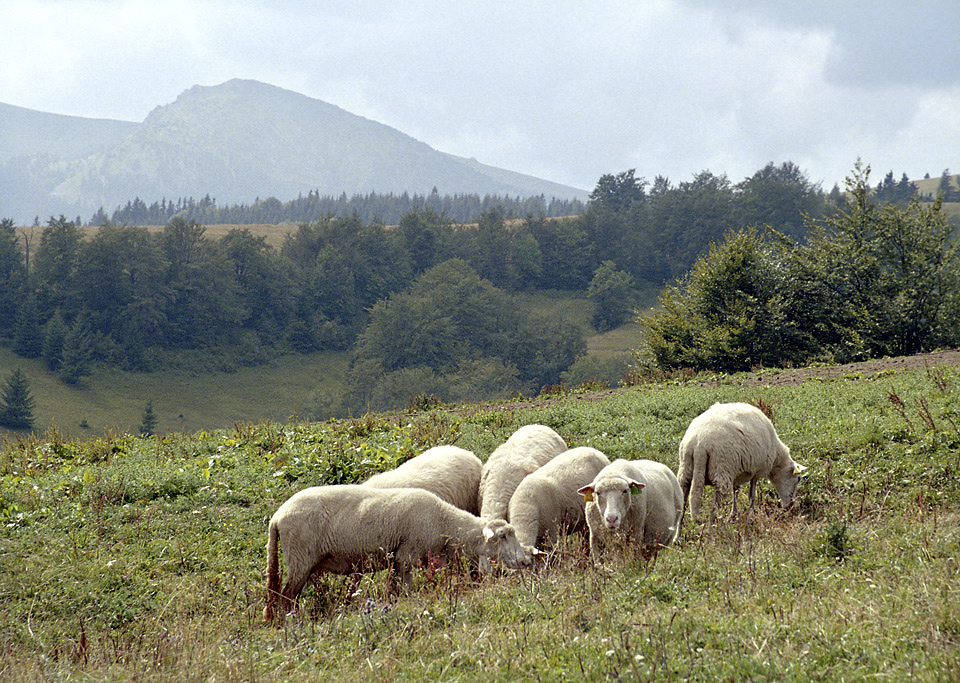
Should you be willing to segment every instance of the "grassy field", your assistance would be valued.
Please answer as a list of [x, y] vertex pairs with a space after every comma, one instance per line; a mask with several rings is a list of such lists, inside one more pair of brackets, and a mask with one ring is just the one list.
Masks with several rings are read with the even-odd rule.
[[[147, 402], [151, 401], [158, 420], [156, 431], [161, 434], [171, 431], [191, 431], [231, 426], [236, 422], [277, 421], [310, 416], [314, 395], [320, 391], [337, 392], [348, 363], [348, 352], [283, 355], [262, 366], [240, 368], [233, 372], [196, 372], [188, 370], [171, 370], [149, 373], [130, 372], [98, 366], [76, 387], [67, 386], [46, 370], [40, 360], [23, 359], [5, 347], [0, 347], [0, 383], [19, 367], [26, 374], [36, 406], [34, 413], [37, 431], [43, 432], [55, 427], [67, 437], [100, 435], [106, 430], [137, 431]], [[530, 306], [571, 322], [589, 331], [592, 306], [586, 299], [566, 293], [538, 293], [521, 296]], [[600, 358], [630, 359], [629, 349], [636, 345], [639, 331], [637, 325], [629, 324], [602, 335], [588, 335], [588, 353]]]
[[321, 353], [283, 356], [260, 366], [241, 368], [234, 372], [194, 372], [179, 370], [149, 373], [126, 372], [115, 368], [98, 367], [76, 387], [67, 386], [46, 370], [41, 361], [21, 358], [8, 349], [0, 347], [0, 375], [4, 380], [19, 367], [26, 374], [36, 406], [34, 413], [37, 430], [43, 432], [55, 428], [67, 437], [102, 434], [105, 430], [137, 431], [147, 402], [151, 401], [157, 420], [156, 432], [187, 431], [229, 426], [237, 422], [281, 420], [308, 415], [313, 396], [322, 387], [336, 391], [347, 364], [347, 353]]
[[[644, 384], [597, 396], [573, 393], [544, 402], [466, 405], [316, 424], [282, 421], [150, 438], [114, 434], [76, 441], [40, 437], [5, 443], [0, 457], [0, 679], [23, 681], [250, 681], [784, 680], [959, 680], [960, 669], [960, 370], [956, 367], [841, 375], [834, 380], [747, 386], [738, 375]], [[412, 590], [396, 598], [385, 596], [383, 575], [366, 575], [356, 587], [342, 577], [322, 577], [303, 595], [301, 616], [276, 629], [263, 623], [265, 521], [288, 495], [309, 485], [357, 480], [437, 443], [457, 443], [484, 458], [518, 426], [536, 421], [554, 427], [572, 446], [593, 445], [612, 457], [653, 458], [675, 467], [677, 443], [690, 420], [715, 401], [764, 400], [795, 459], [809, 467], [793, 511], [781, 512], [766, 481], [754, 512], [708, 531], [698, 524], [685, 525], [678, 543], [648, 562], [627, 551], [593, 564], [574, 537], [539, 570], [476, 579], [451, 567], [417, 571]]]

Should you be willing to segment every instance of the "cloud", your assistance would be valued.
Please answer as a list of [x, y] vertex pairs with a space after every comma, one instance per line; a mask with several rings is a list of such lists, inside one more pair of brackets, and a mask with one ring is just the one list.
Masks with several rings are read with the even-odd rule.
[[705, 168], [738, 181], [770, 162], [793, 161], [827, 186], [842, 180], [859, 156], [875, 167], [913, 173], [938, 173], [960, 150], [956, 119], [960, 80], [956, 47], [960, 6], [926, 0], [917, 3], [816, 1], [793, 4], [743, 0], [721, 3], [704, 0], [600, 0], [589, 5], [425, 0], [408, 2], [219, 0], [6, 0], [0, 34], [0, 101], [59, 113], [138, 120], [195, 84], [212, 85], [234, 78], [251, 78], [306, 94], [398, 129], [440, 150], [589, 189], [601, 175], [635, 167], [641, 176], [667, 175], [676, 183]]

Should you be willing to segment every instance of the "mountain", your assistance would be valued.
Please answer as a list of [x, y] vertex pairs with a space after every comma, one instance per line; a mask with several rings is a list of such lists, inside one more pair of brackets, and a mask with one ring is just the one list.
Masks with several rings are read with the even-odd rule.
[[195, 86], [182, 93], [173, 103], [155, 108], [141, 124], [65, 117], [0, 104], [0, 217], [13, 217], [19, 221], [59, 214], [88, 217], [102, 206], [108, 213], [137, 196], [147, 203], [167, 198], [212, 196], [219, 205], [246, 203], [271, 196], [286, 201], [313, 190], [325, 195], [402, 192], [428, 194], [435, 186], [441, 194], [472, 193], [586, 199], [585, 191], [443, 153], [395, 129], [348, 112], [332, 104], [260, 82], [235, 79], [217, 86]]

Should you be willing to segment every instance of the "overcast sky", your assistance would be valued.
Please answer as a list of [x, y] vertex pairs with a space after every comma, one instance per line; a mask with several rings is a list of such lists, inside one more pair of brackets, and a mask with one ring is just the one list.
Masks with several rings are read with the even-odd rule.
[[848, 175], [858, 157], [873, 167], [873, 183], [890, 170], [914, 178], [960, 171], [960, 5], [957, 0], [635, 0], [579, 2], [463, 1], [371, 2], [364, 0], [2, 0], [0, 7], [0, 102], [61, 114], [142, 121], [154, 107], [169, 103], [192, 85], [216, 85], [232, 78], [250, 78], [292, 90], [399, 129], [439, 150], [590, 190], [601, 175], [635, 168], [639, 177], [666, 176], [676, 184], [705, 169], [738, 182], [770, 162], [793, 161], [826, 190]]

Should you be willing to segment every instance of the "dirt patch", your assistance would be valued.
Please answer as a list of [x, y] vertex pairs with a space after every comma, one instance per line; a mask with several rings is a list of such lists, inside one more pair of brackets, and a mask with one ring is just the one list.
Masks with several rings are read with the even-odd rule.
[[900, 357], [885, 358], [825, 367], [809, 367], [779, 370], [768, 370], [744, 376], [743, 383], [747, 386], [767, 385], [772, 386], [796, 385], [811, 378], [826, 379], [858, 374], [869, 375], [887, 371], [933, 368], [939, 366], [960, 365], [960, 349], [951, 349]]

